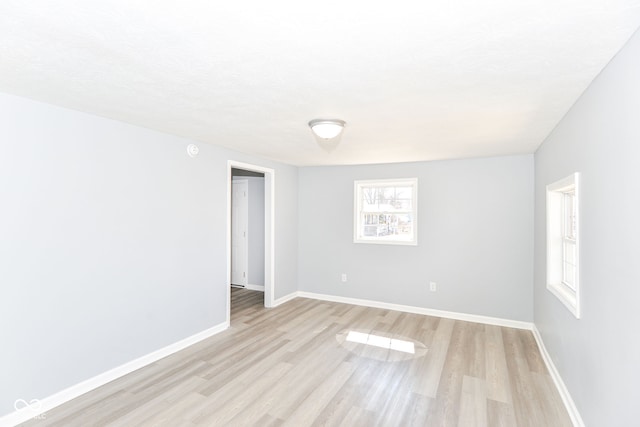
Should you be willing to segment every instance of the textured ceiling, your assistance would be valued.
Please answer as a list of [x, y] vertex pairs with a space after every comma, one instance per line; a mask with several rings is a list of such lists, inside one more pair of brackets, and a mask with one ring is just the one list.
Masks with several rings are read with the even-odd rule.
[[[640, 24], [640, 0], [430, 1], [328, 1], [312, 3], [300, 1], [122, 0], [4, 0], [0, 2], [0, 90], [297, 165], [381, 163], [512, 154], [533, 152], [603, 67], [624, 44]], [[336, 117], [348, 122], [343, 136], [336, 148], [320, 147], [306, 126], [309, 119]]]

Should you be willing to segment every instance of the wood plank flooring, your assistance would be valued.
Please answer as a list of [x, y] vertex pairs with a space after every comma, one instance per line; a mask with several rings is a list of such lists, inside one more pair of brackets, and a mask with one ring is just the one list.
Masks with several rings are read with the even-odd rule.
[[[544, 364], [532, 334], [527, 331], [426, 316], [299, 298], [273, 309], [264, 309], [261, 292], [233, 288], [231, 327], [226, 331], [112, 382], [48, 412], [45, 419], [28, 421], [28, 426], [361, 426], [571, 426], [571, 422]], [[349, 341], [349, 331], [369, 337], [369, 342], [376, 341], [378, 346]], [[391, 344], [414, 347], [414, 354], [387, 348]]]

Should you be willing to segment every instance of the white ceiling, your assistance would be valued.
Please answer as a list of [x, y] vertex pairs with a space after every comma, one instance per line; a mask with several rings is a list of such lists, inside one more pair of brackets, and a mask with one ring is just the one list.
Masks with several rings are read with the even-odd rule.
[[[297, 165], [381, 163], [501, 155], [533, 152], [604, 66], [640, 26], [640, 0], [585, 0], [339, 1], [307, 2], [301, 1], [125, 0], [4, 0], [0, 2], [0, 90]], [[318, 145], [306, 125], [311, 118], [339, 117], [348, 123], [339, 145], [331, 151]]]

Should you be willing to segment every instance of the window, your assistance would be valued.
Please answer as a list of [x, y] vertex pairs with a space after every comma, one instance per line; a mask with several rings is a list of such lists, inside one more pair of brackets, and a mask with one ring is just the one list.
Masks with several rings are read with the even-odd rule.
[[416, 222], [417, 214], [417, 178], [398, 180], [377, 180], [355, 181], [354, 193], [355, 197], [354, 242], [359, 243], [398, 244], [417, 245], [417, 226]]
[[579, 175], [576, 173], [566, 178], [547, 186], [547, 288], [573, 313], [576, 318], [580, 318], [579, 289], [579, 186]]

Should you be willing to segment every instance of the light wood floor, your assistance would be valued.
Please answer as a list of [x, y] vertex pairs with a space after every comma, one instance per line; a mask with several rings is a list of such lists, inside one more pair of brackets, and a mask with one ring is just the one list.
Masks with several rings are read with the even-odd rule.
[[[241, 289], [233, 289], [231, 329], [97, 389], [47, 413], [45, 420], [32, 420], [26, 425], [39, 426], [251, 426], [438, 426], [571, 426], [570, 421], [540, 355], [532, 334], [527, 331], [426, 316], [299, 298], [273, 309], [262, 308], [262, 293]], [[415, 354], [345, 341], [349, 330], [414, 343]]]

